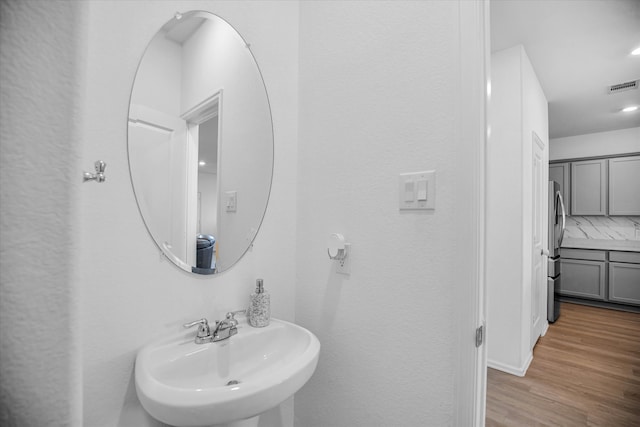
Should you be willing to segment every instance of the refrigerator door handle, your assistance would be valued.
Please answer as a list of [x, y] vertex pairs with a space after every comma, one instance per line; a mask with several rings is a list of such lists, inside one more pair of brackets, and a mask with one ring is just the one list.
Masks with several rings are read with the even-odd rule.
[[557, 201], [559, 201], [560, 206], [562, 214], [562, 225], [560, 235], [558, 242], [558, 247], [560, 247], [562, 243], [564, 235], [566, 223], [566, 214], [562, 196], [559, 190], [556, 193]]

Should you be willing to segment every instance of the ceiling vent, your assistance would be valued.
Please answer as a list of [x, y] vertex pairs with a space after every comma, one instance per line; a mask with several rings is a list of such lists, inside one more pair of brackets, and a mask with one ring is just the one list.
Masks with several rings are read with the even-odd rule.
[[637, 89], [638, 85], [638, 80], [634, 80], [636, 81], [632, 81], [619, 84], [613, 85], [609, 87], [609, 94], [612, 94], [621, 92], [634, 89]]

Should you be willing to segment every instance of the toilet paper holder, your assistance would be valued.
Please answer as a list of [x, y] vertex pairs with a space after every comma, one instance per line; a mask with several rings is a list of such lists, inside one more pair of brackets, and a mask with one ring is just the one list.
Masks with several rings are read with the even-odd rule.
[[106, 163], [100, 160], [95, 162], [95, 167], [96, 173], [94, 174], [87, 172], [83, 172], [83, 182], [94, 180], [99, 183], [105, 182], [106, 178], [104, 172], [106, 167]]

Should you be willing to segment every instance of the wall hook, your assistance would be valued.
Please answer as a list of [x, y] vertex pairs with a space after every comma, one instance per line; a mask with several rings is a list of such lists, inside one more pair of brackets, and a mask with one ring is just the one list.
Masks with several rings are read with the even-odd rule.
[[347, 242], [343, 235], [338, 233], [332, 233], [328, 240], [328, 247], [327, 251], [330, 259], [336, 261], [336, 273], [349, 275], [351, 271], [349, 255], [350, 255], [350, 250], [351, 244]]
[[336, 260], [342, 262], [345, 260], [348, 255], [349, 249], [350, 244], [346, 242], [344, 236], [338, 233], [334, 233], [330, 235], [328, 242], [328, 250], [327, 250], [330, 260]]
[[106, 178], [104, 174], [104, 171], [106, 167], [106, 163], [100, 160], [95, 162], [95, 167], [96, 173], [94, 174], [87, 172], [83, 172], [83, 182], [94, 180], [99, 183], [104, 182]]

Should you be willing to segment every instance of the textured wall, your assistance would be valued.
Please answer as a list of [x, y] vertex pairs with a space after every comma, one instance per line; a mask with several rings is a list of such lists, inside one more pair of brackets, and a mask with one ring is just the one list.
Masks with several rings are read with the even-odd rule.
[[2, 1], [0, 5], [0, 130], [1, 134], [0, 157], [0, 282], [0, 426], [78, 425], [80, 418], [80, 378], [78, 338], [79, 326], [75, 317], [74, 268], [77, 256], [74, 238], [79, 230], [75, 206], [82, 173], [78, 166], [77, 103], [79, 98], [77, 69], [82, 9], [70, 3]]
[[[468, 98], [456, 91], [460, 82], [459, 7], [458, 2], [300, 2], [300, 115], [296, 321], [315, 332], [323, 345], [317, 372], [295, 398], [296, 425], [307, 427], [346, 426], [453, 426], [456, 411], [465, 412], [463, 407], [455, 408], [454, 385], [456, 372], [455, 335], [459, 326], [454, 297], [456, 290], [469, 285], [458, 280], [460, 271], [466, 272], [472, 263], [460, 246], [457, 220], [467, 220], [473, 213], [462, 208], [464, 199], [471, 200], [472, 172], [462, 165], [473, 141], [457, 139], [457, 132], [465, 126], [459, 114], [459, 100]], [[436, 169], [436, 208], [434, 212], [408, 213], [398, 211], [398, 173]], [[337, 275], [326, 251], [328, 235], [340, 231], [352, 243], [351, 276]], [[462, 244], [473, 245], [472, 235]]]

